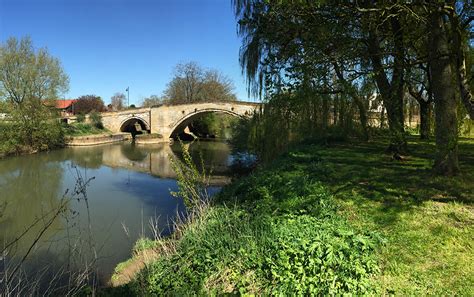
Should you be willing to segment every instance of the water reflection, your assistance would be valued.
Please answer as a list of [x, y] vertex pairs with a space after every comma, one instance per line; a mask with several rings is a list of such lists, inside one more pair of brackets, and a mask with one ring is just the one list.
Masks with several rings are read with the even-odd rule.
[[[53, 210], [58, 208], [61, 201], [57, 198], [62, 196], [61, 190], [63, 171], [59, 163], [51, 162], [47, 162], [48, 157], [43, 154], [36, 157], [28, 156], [21, 158], [8, 159], [0, 163], [0, 203], [2, 211], [0, 214], [0, 242], [12, 242], [19, 234], [23, 233], [25, 226], [31, 226], [31, 230], [18, 242], [18, 247], [17, 252], [24, 253], [28, 242], [32, 242], [38, 233], [43, 227], [43, 222], [37, 222], [40, 218], [46, 221], [51, 218]], [[62, 227], [60, 220], [55, 220], [52, 226], [46, 232], [45, 237], [50, 237], [54, 232]]]
[[[168, 224], [174, 217], [176, 213], [184, 210], [183, 203], [169, 194], [170, 190], [176, 191], [175, 175], [170, 164], [170, 156], [180, 156], [180, 144], [170, 145], [135, 146], [128, 143], [109, 145], [71, 148], [34, 155], [15, 157], [0, 160], [0, 245], [10, 242], [27, 229], [34, 221], [57, 208], [65, 192], [69, 189], [68, 195], [71, 196], [79, 175], [86, 180], [91, 177], [95, 177], [87, 188], [88, 209], [83, 200], [72, 199], [68, 207], [77, 215], [69, 213], [54, 222], [35, 249], [37, 255], [46, 255], [49, 262], [57, 266], [70, 260], [66, 251], [70, 251], [71, 239], [75, 245], [84, 245], [85, 240], [83, 236], [89, 225], [88, 214], [90, 214], [92, 237], [99, 252], [100, 260], [100, 269], [106, 280], [117, 263], [129, 257], [132, 245], [140, 234], [149, 233], [148, 225], [150, 218], [157, 217], [161, 229], [166, 231]], [[213, 168], [214, 175], [211, 181], [216, 185], [222, 184], [226, 177], [230, 149], [225, 143], [213, 142], [187, 144], [192, 155], [197, 160], [201, 154], [207, 169]], [[38, 224], [28, 232], [14, 247], [18, 255], [24, 254], [44, 224]], [[31, 262], [40, 267], [45, 264], [40, 257], [33, 257]], [[89, 246], [82, 246], [82, 250], [87, 250]]]

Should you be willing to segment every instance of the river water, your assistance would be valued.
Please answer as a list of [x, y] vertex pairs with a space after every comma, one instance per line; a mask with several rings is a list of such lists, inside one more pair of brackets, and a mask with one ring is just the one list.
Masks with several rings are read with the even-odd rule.
[[[130, 257], [133, 244], [141, 235], [152, 236], [151, 220], [161, 233], [169, 232], [169, 226], [178, 212], [184, 212], [183, 202], [171, 196], [170, 191], [177, 191], [177, 185], [170, 161], [170, 156], [180, 156], [180, 146], [166, 144], [141, 146], [125, 143], [99, 146], [67, 148], [46, 153], [8, 158], [0, 160], [0, 243], [2, 248], [7, 243], [15, 242], [3, 256], [3, 260], [22, 257], [32, 247], [27, 263], [27, 270], [36, 271], [43, 269], [54, 271], [79, 267], [92, 258], [97, 258], [100, 278], [104, 282], [109, 278], [116, 264]], [[215, 191], [227, 180], [226, 173], [231, 159], [229, 146], [222, 142], [200, 142], [187, 145], [193, 156], [201, 155], [207, 168], [212, 168], [211, 191]], [[53, 220], [55, 213], [64, 205], [57, 218]], [[42, 230], [46, 230], [39, 239], [37, 243], [33, 245]], [[14, 241], [22, 234], [21, 239]]]

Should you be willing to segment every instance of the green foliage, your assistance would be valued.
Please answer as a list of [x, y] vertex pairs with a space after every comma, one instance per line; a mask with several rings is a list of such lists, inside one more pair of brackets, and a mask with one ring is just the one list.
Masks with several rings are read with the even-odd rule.
[[278, 223], [276, 228], [273, 242], [268, 252], [266, 260], [270, 273], [267, 277], [276, 285], [271, 290], [273, 294], [288, 293], [300, 295], [327, 295], [340, 294], [344, 292], [349, 292], [353, 294], [368, 293], [371, 288], [370, 275], [374, 275], [379, 271], [378, 264], [373, 254], [377, 242], [373, 237], [355, 233], [353, 229], [344, 224], [333, 221], [322, 221], [306, 215], [288, 216], [285, 221]]
[[[353, 106], [346, 106], [347, 102], [341, 100], [338, 104], [342, 109], [337, 122], [329, 125], [329, 120], [323, 111], [324, 99], [310, 91], [299, 91], [292, 94], [278, 94], [272, 95], [261, 112], [254, 114], [252, 119], [242, 119], [233, 126], [231, 143], [235, 152], [249, 152], [257, 155], [261, 161], [268, 162], [273, 160], [282, 153], [286, 151], [295, 143], [324, 143], [345, 140], [351, 137], [363, 138], [363, 129], [354, 119], [356, 112]], [[344, 108], [350, 108], [347, 112]]]
[[104, 127], [102, 121], [102, 117], [100, 113], [96, 111], [93, 111], [90, 115], [89, 117], [92, 125], [98, 129], [104, 129]]
[[460, 125], [460, 136], [474, 138], [474, 120], [465, 118]]
[[[161, 240], [161, 245], [172, 244], [174, 252], [165, 254], [142, 271], [133, 286], [138, 294], [149, 295], [188, 294], [192, 292], [200, 294], [220, 294], [224, 293], [277, 295], [340, 294], [347, 293], [360, 294], [373, 292], [372, 278], [379, 270], [374, 251], [380, 241], [377, 235], [357, 232], [338, 213], [332, 197], [322, 185], [301, 175], [291, 158], [286, 158], [271, 168], [261, 171], [238, 182], [227, 188], [217, 197], [216, 204], [173, 237]], [[319, 162], [317, 156], [312, 162]]]
[[133, 248], [133, 253], [137, 254], [143, 251], [151, 249], [157, 246], [157, 241], [155, 241], [145, 237], [140, 237], [136, 242]]
[[18, 125], [14, 122], [6, 122], [0, 124], [0, 154], [19, 154], [52, 149], [64, 146], [64, 132], [60, 123], [54, 119], [47, 119], [47, 115], [42, 119], [36, 119], [36, 126], [32, 128], [32, 124]]
[[6, 129], [4, 134], [0, 136], [0, 147], [4, 154], [31, 152], [59, 147], [64, 144], [63, 133], [60, 123], [56, 119], [57, 115], [54, 109], [54, 100], [68, 88], [68, 78], [64, 73], [58, 60], [50, 56], [46, 49], [35, 49], [28, 37], [19, 41], [14, 38], [10, 38], [0, 48], [0, 99], [3, 111], [8, 114], [8, 121], [5, 125]]
[[108, 130], [97, 128], [97, 127], [90, 124], [82, 123], [74, 123], [72, 124], [63, 126], [64, 131], [66, 136], [81, 136], [98, 134], [102, 134], [108, 132]]
[[63, 71], [60, 61], [54, 57], [50, 56], [46, 48], [35, 49], [31, 40], [28, 36], [19, 41], [12, 37], [7, 40], [0, 48], [0, 98], [4, 99], [9, 102], [16, 105], [15, 108], [19, 106], [40, 100], [51, 100], [59, 98], [60, 94], [67, 91], [69, 82], [67, 75]]
[[201, 116], [192, 122], [190, 126], [191, 132], [192, 132], [199, 137], [204, 138], [212, 136], [222, 139], [230, 139], [233, 132], [231, 128], [234, 123], [238, 121], [236, 117], [225, 114], [213, 113], [208, 113]]
[[4, 113], [8, 111], [8, 106], [7, 102], [3, 101], [0, 98], [0, 113]]
[[192, 158], [186, 145], [180, 141], [180, 143], [183, 160], [171, 157], [171, 165], [176, 175], [179, 190], [176, 192], [171, 192], [172, 195], [183, 200], [189, 213], [200, 210], [203, 203], [206, 203], [209, 198], [207, 188], [209, 185], [209, 176], [204, 167], [203, 159], [200, 157], [200, 165], [201, 169], [199, 170]]
[[[198, 219], [181, 228], [172, 237], [159, 240], [160, 246], [169, 246], [169, 252], [161, 254], [157, 261], [146, 267], [128, 287], [138, 295], [210, 295], [233, 294], [256, 295], [464, 295], [472, 296], [473, 253], [470, 254], [474, 219], [471, 208], [474, 179], [472, 165], [468, 161], [466, 175], [454, 178], [433, 177], [430, 171], [430, 158], [435, 148], [432, 143], [419, 141], [414, 136], [409, 139], [417, 154], [404, 162], [392, 161], [389, 156], [377, 153], [387, 146], [388, 140], [360, 143], [330, 145], [325, 149], [314, 144], [296, 147], [263, 169], [225, 188], [216, 198], [213, 205]], [[474, 141], [463, 139], [460, 145], [462, 163], [472, 159]]]
[[86, 118], [85, 114], [81, 113], [78, 113], [76, 116], [76, 120], [78, 123], [82, 123], [85, 122]]

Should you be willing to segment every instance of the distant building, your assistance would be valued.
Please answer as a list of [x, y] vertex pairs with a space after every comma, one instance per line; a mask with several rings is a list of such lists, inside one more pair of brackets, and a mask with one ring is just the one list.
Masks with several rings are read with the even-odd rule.
[[55, 101], [55, 105], [56, 109], [60, 110], [61, 114], [61, 116], [70, 116], [75, 114], [74, 107], [75, 102], [79, 100], [76, 99], [70, 99], [66, 100], [57, 100]]

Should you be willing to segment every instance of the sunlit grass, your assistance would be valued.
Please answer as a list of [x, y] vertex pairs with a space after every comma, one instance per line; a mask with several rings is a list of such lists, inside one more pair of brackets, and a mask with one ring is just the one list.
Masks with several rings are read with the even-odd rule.
[[474, 270], [474, 255], [472, 239], [474, 238], [474, 167], [474, 141], [470, 139], [460, 139], [460, 162], [462, 173], [455, 177], [444, 177], [434, 176], [431, 171], [432, 159], [435, 148], [433, 143], [420, 141], [410, 138], [410, 153], [402, 162], [392, 161], [391, 156], [382, 154], [385, 143], [383, 141], [367, 144], [337, 145], [322, 149], [315, 147], [301, 149], [309, 156], [319, 154], [321, 161], [309, 171], [306, 165], [302, 170], [324, 181], [339, 202], [341, 214], [348, 218], [352, 224], [360, 230], [379, 231], [387, 240], [386, 245], [378, 251], [381, 273], [376, 280], [383, 294], [414, 295], [426, 294], [443, 295], [459, 294], [469, 296], [473, 296]]
[[[234, 293], [261, 294], [292, 294], [298, 293], [335, 294], [341, 293], [387, 295], [473, 295], [474, 261], [473, 245], [474, 231], [474, 140], [460, 139], [460, 162], [462, 173], [454, 177], [441, 177], [433, 175], [431, 169], [435, 147], [433, 143], [409, 137], [410, 153], [397, 162], [384, 152], [388, 142], [383, 139], [364, 142], [298, 146], [268, 165], [226, 187], [203, 216], [180, 230], [179, 236], [169, 239], [173, 252], [164, 254], [153, 264], [148, 266], [131, 287], [135, 291], [159, 294], [199, 292], [203, 294]], [[333, 251], [342, 258], [335, 260], [327, 257]], [[313, 252], [312, 247], [324, 247], [321, 254]], [[331, 287], [331, 276], [337, 281], [337, 286]]]

